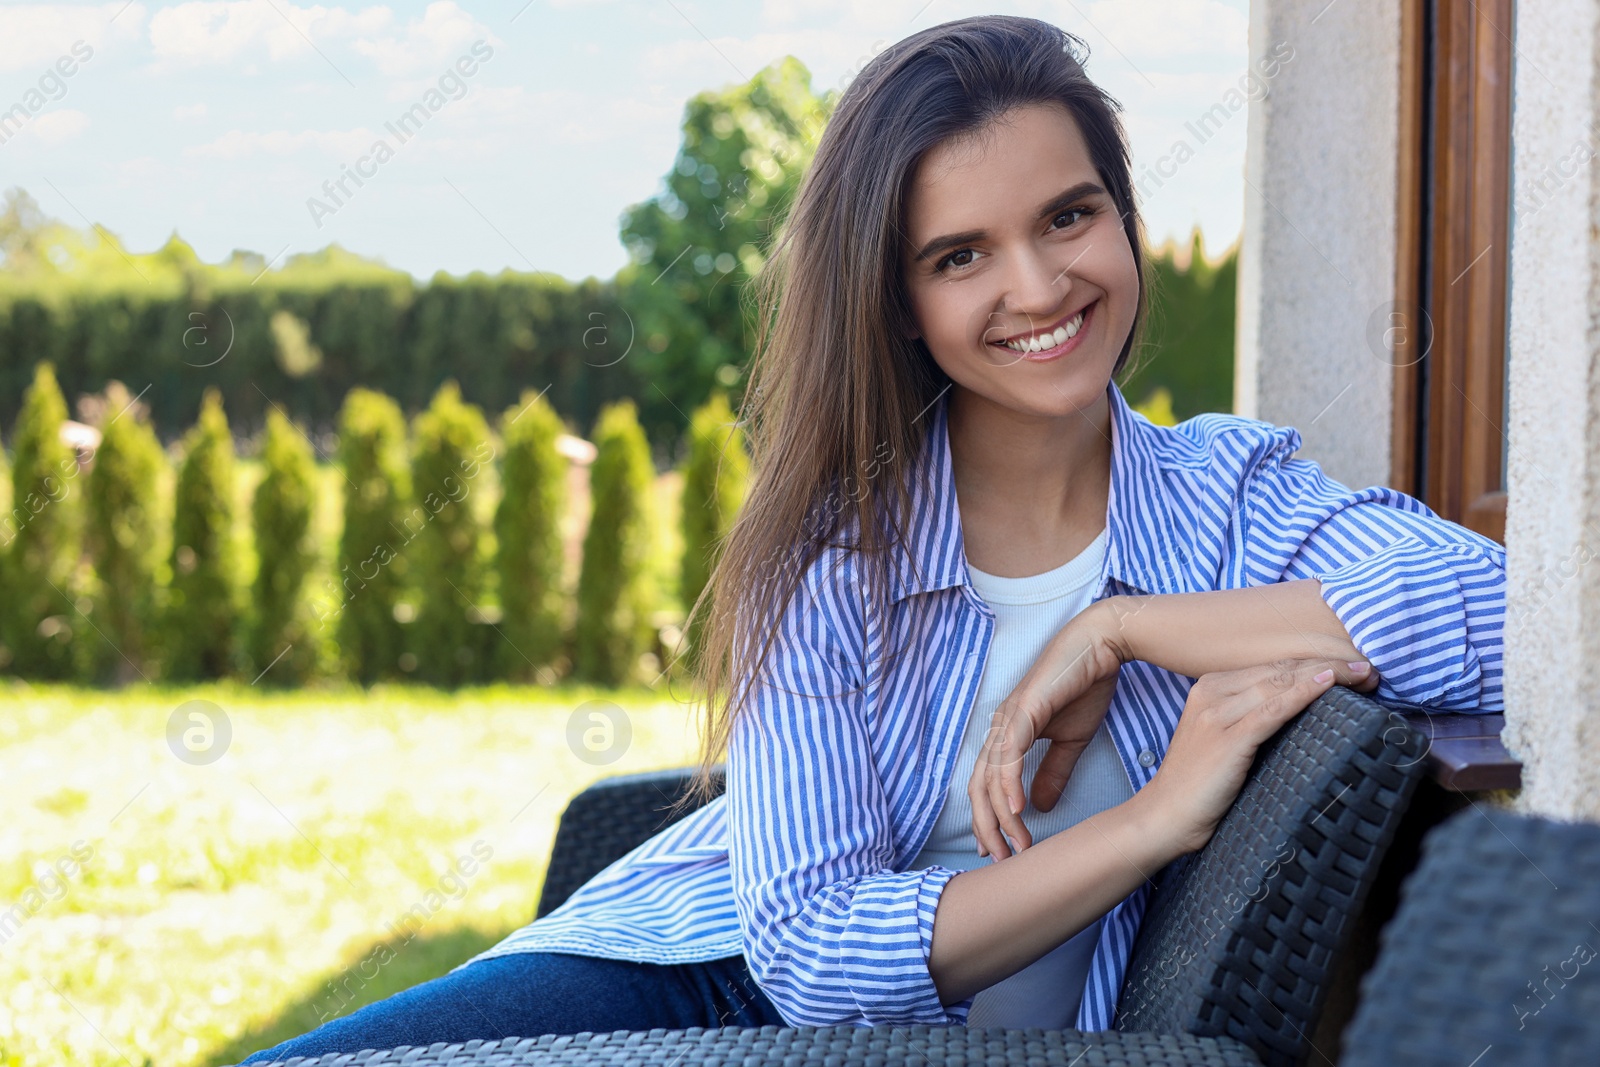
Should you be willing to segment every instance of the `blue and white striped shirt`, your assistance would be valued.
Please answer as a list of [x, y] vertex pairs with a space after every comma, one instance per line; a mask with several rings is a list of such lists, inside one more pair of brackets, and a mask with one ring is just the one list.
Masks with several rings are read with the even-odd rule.
[[[673, 964], [744, 954], [757, 983], [791, 1025], [965, 1024], [972, 999], [941, 1005], [927, 966], [939, 893], [957, 871], [939, 866], [907, 871], [934, 827], [988, 653], [995, 620], [968, 580], [949, 450], [946, 393], [930, 408], [929, 432], [910, 472], [913, 513], [904, 549], [891, 556], [888, 618], [876, 618], [852, 552], [824, 548], [777, 624], [771, 655], [729, 740], [726, 792], [601, 871], [560, 906], [476, 958], [521, 951], [557, 951]], [[1302, 442], [1297, 430], [1239, 416], [1205, 413], [1174, 427], [1158, 427], [1131, 409], [1114, 382], [1109, 385], [1113, 444], [1106, 550], [1096, 597], [1220, 590], [1314, 577], [1355, 644], [1380, 672], [1379, 700], [1463, 711], [1501, 709], [1505, 555], [1499, 543], [1443, 519], [1411, 496], [1381, 486], [1354, 490], [1328, 478], [1314, 461], [1290, 458]], [[1105, 722], [1136, 790], [1155, 776], [1193, 680], [1136, 660], [1124, 666]], [[1108, 1030], [1148, 892], [1148, 882], [1111, 909], [1102, 926], [1075, 1025], [1084, 1031]]]

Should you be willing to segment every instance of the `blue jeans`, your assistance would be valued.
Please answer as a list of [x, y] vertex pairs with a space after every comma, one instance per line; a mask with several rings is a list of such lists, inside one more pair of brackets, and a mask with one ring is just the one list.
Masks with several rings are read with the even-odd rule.
[[300, 1056], [511, 1037], [666, 1028], [786, 1025], [776, 1008], [754, 983], [742, 955], [702, 962], [678, 964], [641, 963], [554, 952], [527, 952], [483, 959], [327, 1022], [308, 1033], [250, 1055], [242, 1064], [263, 1063]]

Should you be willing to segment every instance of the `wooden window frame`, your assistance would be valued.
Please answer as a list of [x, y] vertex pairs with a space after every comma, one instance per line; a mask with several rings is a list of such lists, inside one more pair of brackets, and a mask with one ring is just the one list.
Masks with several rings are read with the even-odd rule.
[[1395, 348], [1391, 486], [1416, 496], [1444, 517], [1504, 543], [1506, 366], [1511, 170], [1510, 136], [1513, 0], [1402, 0], [1397, 285], [1390, 334]]

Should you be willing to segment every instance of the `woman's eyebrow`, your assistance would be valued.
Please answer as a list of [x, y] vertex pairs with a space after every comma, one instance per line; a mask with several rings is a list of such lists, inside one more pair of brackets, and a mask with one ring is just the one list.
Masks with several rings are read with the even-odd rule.
[[[1035, 217], [1040, 218], [1052, 215], [1067, 207], [1074, 201], [1089, 195], [1102, 194], [1106, 191], [1099, 185], [1091, 181], [1084, 181], [1072, 186], [1044, 203], [1037, 211]], [[924, 244], [914, 257], [914, 262], [921, 262], [947, 249], [980, 240], [987, 235], [983, 230], [975, 230], [936, 237]]]

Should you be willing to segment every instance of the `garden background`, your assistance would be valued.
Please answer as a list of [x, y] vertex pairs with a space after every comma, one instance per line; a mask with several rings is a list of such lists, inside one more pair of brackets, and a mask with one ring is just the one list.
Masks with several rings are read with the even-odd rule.
[[[0, 220], [0, 515], [0, 674], [10, 712], [0, 720], [0, 776], [22, 803], [0, 839], [0, 1062], [220, 1064], [442, 972], [531, 918], [555, 821], [564, 799], [601, 774], [686, 763], [694, 751], [692, 701], [672, 658], [692, 645], [682, 626], [744, 491], [745, 446], [735, 421], [749, 353], [741, 282], [757, 269], [838, 94], [814, 92], [805, 66], [789, 58], [733, 88], [698, 94], [684, 109], [681, 151], [660, 195], [627, 208], [619, 230], [632, 262], [613, 278], [572, 281], [546, 273], [413, 277], [335, 246], [273, 266], [253, 252], [206, 264], [175, 234], [158, 252], [133, 253], [106, 230], [47, 219], [24, 190], [9, 190]], [[1235, 250], [1209, 259], [1197, 230], [1187, 245], [1149, 249], [1155, 307], [1147, 342], [1121, 386], [1150, 417], [1162, 422], [1231, 407]]]

